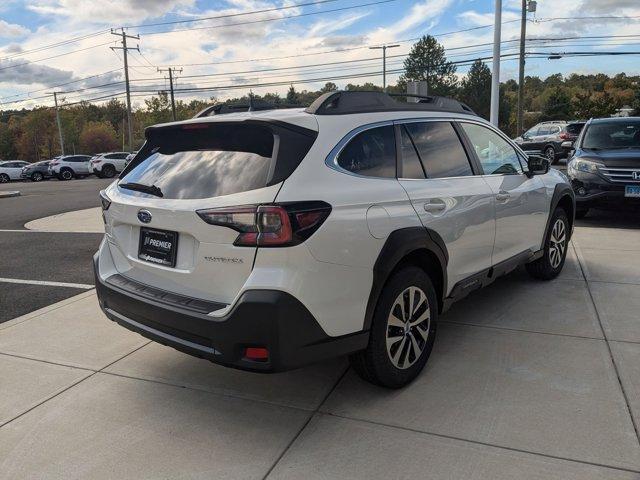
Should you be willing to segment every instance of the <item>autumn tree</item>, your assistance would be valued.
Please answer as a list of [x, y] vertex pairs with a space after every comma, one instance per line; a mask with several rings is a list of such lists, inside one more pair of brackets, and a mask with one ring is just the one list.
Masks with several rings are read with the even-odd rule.
[[108, 122], [88, 122], [84, 127], [80, 135], [80, 146], [84, 154], [91, 154], [115, 150], [119, 146], [115, 129]]

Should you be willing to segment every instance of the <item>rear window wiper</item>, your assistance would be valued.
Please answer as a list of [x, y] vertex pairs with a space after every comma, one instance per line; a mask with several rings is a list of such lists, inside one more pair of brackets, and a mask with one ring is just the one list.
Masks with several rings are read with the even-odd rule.
[[132, 182], [127, 183], [121, 183], [117, 185], [122, 188], [141, 192], [150, 194], [159, 197], [163, 197], [163, 194], [160, 188], [154, 185], [149, 185], [138, 183]]

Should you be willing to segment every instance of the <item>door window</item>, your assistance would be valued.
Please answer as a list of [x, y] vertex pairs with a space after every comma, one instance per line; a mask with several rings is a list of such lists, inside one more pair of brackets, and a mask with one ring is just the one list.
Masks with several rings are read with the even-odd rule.
[[416, 149], [426, 174], [427, 178], [443, 178], [469, 176], [473, 175], [470, 163], [458, 136], [451, 123], [447, 122], [417, 122], [404, 124]]
[[396, 154], [395, 135], [393, 126], [389, 125], [366, 130], [356, 135], [339, 154], [337, 161], [339, 166], [348, 171], [359, 175], [375, 177], [396, 178]]
[[520, 174], [523, 172], [518, 155], [513, 147], [499, 135], [488, 128], [480, 125], [468, 123], [461, 123], [462, 127], [467, 135], [479, 159], [485, 175], [498, 174]]

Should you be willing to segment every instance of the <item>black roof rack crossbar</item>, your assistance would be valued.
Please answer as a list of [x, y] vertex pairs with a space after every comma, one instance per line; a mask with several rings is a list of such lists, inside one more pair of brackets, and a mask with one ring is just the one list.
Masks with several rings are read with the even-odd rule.
[[278, 104], [272, 104], [254, 100], [250, 103], [221, 103], [209, 106], [197, 113], [193, 118], [200, 118], [224, 114], [240, 112], [259, 111], [292, 108], [300, 108], [300, 105]]
[[[470, 107], [463, 103], [451, 98], [438, 96], [428, 96], [409, 94], [389, 94], [377, 91], [335, 91], [326, 93], [317, 98], [305, 111], [312, 114], [321, 115], [337, 115], [394, 111], [436, 111], [477, 115]], [[404, 97], [419, 98], [417, 103], [399, 102], [391, 97]]]

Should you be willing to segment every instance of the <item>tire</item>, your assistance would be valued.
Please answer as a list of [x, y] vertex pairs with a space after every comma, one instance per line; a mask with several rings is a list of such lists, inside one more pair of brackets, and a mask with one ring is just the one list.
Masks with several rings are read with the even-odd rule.
[[545, 239], [544, 252], [542, 257], [526, 265], [527, 272], [534, 278], [542, 280], [550, 280], [556, 278], [561, 271], [565, 263], [568, 246], [570, 227], [568, 218], [566, 212], [561, 208], [556, 208], [553, 214], [549, 226], [549, 230]]
[[8, 183], [10, 181], [10, 177], [6, 174], [0, 174], [0, 183]]
[[577, 219], [582, 219], [586, 217], [589, 211], [589, 208], [578, 208], [577, 210], [576, 208], [575, 217]]
[[61, 170], [58, 176], [59, 179], [64, 181], [69, 180], [71, 180], [74, 176], [74, 175], [73, 171], [67, 168], [62, 170]]
[[31, 176], [31, 180], [34, 182], [39, 182], [43, 180], [44, 179], [44, 175], [40, 172], [34, 172]]
[[101, 174], [103, 178], [112, 178], [115, 176], [116, 172], [115, 167], [111, 165], [105, 165], [102, 169]]
[[544, 150], [544, 156], [549, 160], [551, 164], [557, 164], [560, 157], [556, 154], [555, 149], [553, 146], [546, 146]]
[[[438, 305], [435, 290], [429, 277], [422, 269], [411, 266], [397, 271], [387, 282], [382, 291], [375, 310], [370, 332], [369, 343], [366, 349], [350, 356], [350, 363], [358, 375], [368, 382], [388, 388], [401, 388], [415, 379], [424, 367], [431, 353], [435, 339], [438, 314]], [[406, 314], [412, 309], [411, 315]]]

